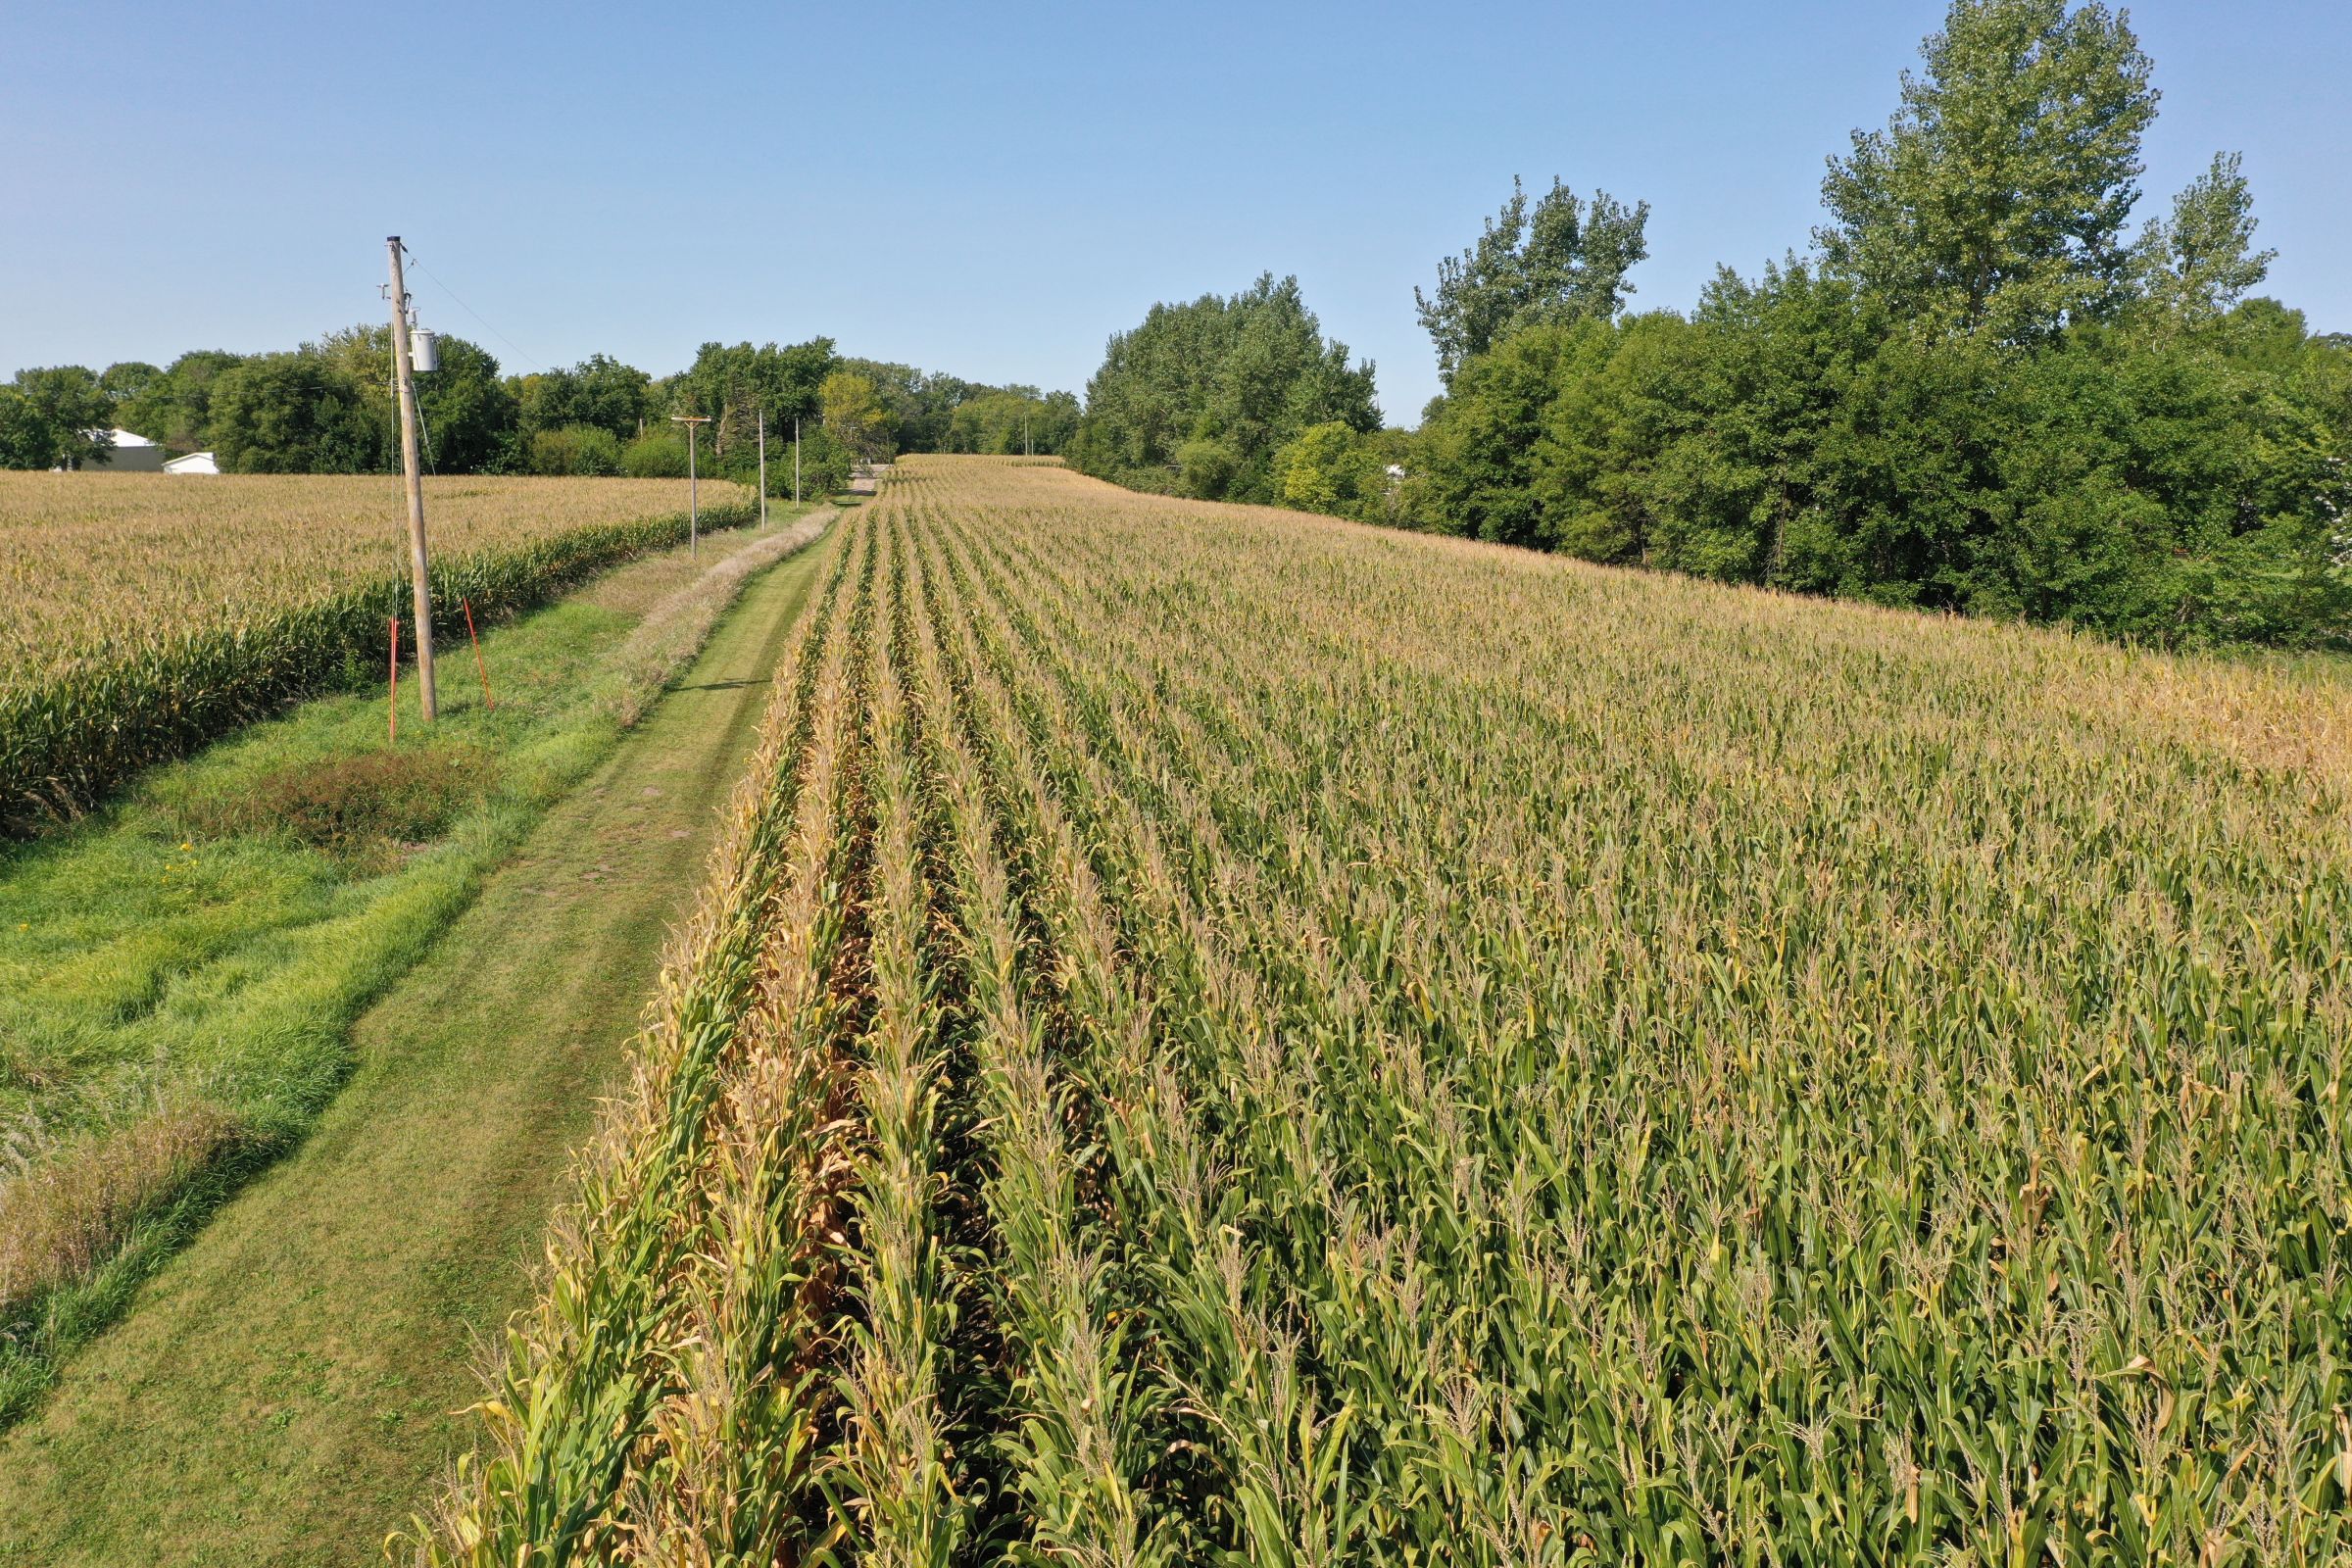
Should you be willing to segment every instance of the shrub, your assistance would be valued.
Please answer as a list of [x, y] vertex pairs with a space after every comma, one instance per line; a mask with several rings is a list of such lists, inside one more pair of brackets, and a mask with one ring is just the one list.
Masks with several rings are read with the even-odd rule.
[[1279, 452], [1275, 461], [1276, 500], [1286, 507], [1357, 518], [1382, 516], [1391, 490], [1378, 437], [1358, 432], [1343, 421], [1329, 421], [1309, 427]]
[[610, 476], [622, 472], [622, 448], [619, 439], [611, 432], [593, 425], [573, 424], [536, 432], [529, 438], [529, 471], [535, 474], [557, 476]]
[[1226, 495], [1240, 466], [1240, 456], [1228, 445], [1212, 439], [1195, 439], [1179, 445], [1176, 455], [1179, 493], [1199, 499], [1219, 499]]
[[657, 431], [638, 436], [620, 449], [619, 460], [621, 471], [632, 477], [649, 478], [672, 477], [683, 478], [688, 475], [689, 457], [685, 441], [667, 432]]

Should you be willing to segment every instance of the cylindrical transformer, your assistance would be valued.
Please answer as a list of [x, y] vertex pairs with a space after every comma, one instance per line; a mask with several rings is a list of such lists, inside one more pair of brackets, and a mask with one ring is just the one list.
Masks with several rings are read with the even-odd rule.
[[418, 327], [411, 331], [411, 353], [413, 369], [418, 373], [432, 372], [438, 368], [438, 353], [437, 334], [429, 329]]

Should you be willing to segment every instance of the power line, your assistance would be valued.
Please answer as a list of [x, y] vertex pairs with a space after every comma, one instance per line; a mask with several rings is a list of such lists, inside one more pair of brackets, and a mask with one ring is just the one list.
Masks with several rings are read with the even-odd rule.
[[409, 262], [425, 274], [470, 317], [516, 355], [539, 370], [546, 371], [549, 368], [523, 349], [490, 322], [459, 296], [408, 248], [404, 246]]

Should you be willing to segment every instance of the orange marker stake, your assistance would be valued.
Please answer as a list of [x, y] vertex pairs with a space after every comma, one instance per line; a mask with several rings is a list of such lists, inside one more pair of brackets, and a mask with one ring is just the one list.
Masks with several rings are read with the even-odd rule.
[[465, 614], [485, 697], [486, 710], [495, 711], [495, 702], [487, 676], [486, 665], [480, 648], [468, 601], [462, 596], [461, 602]]
[[389, 618], [390, 636], [389, 691], [388, 708], [388, 738], [391, 743], [397, 744], [397, 688], [399, 658], [399, 619], [396, 615]]

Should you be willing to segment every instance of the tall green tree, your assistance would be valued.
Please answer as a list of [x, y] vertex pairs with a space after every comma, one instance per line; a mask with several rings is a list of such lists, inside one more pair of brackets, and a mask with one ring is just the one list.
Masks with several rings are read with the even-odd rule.
[[1533, 548], [1549, 546], [1544, 500], [1535, 489], [1535, 451], [1562, 388], [1581, 378], [1573, 362], [1604, 356], [1611, 334], [1605, 323], [1587, 321], [1533, 325], [1462, 363], [1449, 392], [1434, 403], [1425, 417], [1410, 467], [1406, 501], [1412, 514], [1431, 529]]
[[116, 406], [96, 375], [80, 365], [22, 369], [15, 377], [11, 389], [15, 395], [0, 443], [0, 466], [24, 468], [103, 465], [110, 459], [111, 439], [106, 433], [113, 425]]
[[[501, 377], [499, 362], [478, 344], [445, 333], [440, 339], [438, 368], [416, 378], [419, 413], [428, 435], [435, 471], [452, 473], [476, 472], [498, 468], [511, 462], [516, 419], [515, 399]], [[391, 445], [397, 447], [397, 425]]]
[[873, 462], [889, 453], [891, 441], [891, 420], [875, 381], [863, 374], [843, 368], [828, 375], [820, 386], [820, 403], [824, 430], [835, 441], [860, 461]]
[[2252, 199], [2238, 153], [2217, 154], [2208, 170], [2175, 198], [2170, 216], [2150, 221], [2139, 244], [2143, 291], [2157, 309], [2186, 323], [2210, 320], [2227, 314], [2265, 278], [2276, 251], [2255, 249]]
[[2068, 0], [1953, 0], [1942, 29], [1925, 40], [1922, 72], [1902, 75], [1901, 106], [1885, 130], [1854, 133], [1849, 155], [1832, 160], [1822, 194], [1835, 221], [1816, 231], [1828, 267], [1882, 296], [1895, 313], [1926, 327], [2026, 342], [2112, 313], [2127, 295], [2131, 258], [2123, 232], [2138, 194], [2141, 137], [2157, 111], [2150, 66], [2124, 15], [2094, 0], [2070, 11]]
[[183, 353], [161, 373], [117, 405], [118, 421], [124, 427], [177, 451], [191, 451], [207, 446], [210, 440], [210, 398], [215, 380], [222, 370], [241, 362], [243, 356], [221, 350]]
[[673, 380], [664, 413], [694, 413], [712, 418], [704, 435], [716, 472], [748, 474], [756, 464], [757, 432], [763, 414], [772, 439], [796, 417], [811, 422], [822, 416], [820, 393], [824, 381], [840, 363], [832, 339], [820, 337], [791, 346], [705, 343], [692, 366]]
[[122, 411], [149, 393], [161, 382], [166, 372], [158, 367], [145, 362], [131, 361], [113, 364], [98, 376], [99, 385], [116, 406], [116, 423], [120, 424]]
[[264, 473], [345, 473], [385, 471], [390, 463], [390, 424], [365, 388], [340, 362], [317, 351], [253, 356], [220, 372], [211, 390], [211, 438], [221, 466], [228, 471]]
[[57, 428], [33, 400], [14, 386], [0, 386], [0, 469], [43, 469], [58, 466], [59, 442]]
[[[2125, 245], [2141, 135], [2155, 108], [2146, 62], [2120, 14], [2064, 0], [1956, 0], [1886, 131], [1859, 135], [1825, 186], [1836, 223], [1819, 231], [1820, 265], [1792, 259], [1750, 283], [1726, 270], [1691, 314], [1527, 322], [1455, 365], [1446, 395], [1434, 402], [1407, 461], [1406, 514], [1421, 525], [1703, 575], [1908, 606], [2078, 625], [2162, 645], [2235, 641], [2352, 647], [2352, 346], [2311, 337], [2300, 314], [2247, 294], [2267, 270], [2239, 160], [2221, 155], [2133, 244]], [[1509, 216], [1489, 232], [1493, 270], [1507, 271]]]
[[1110, 338], [1103, 362], [1088, 385], [1086, 413], [1066, 454], [1081, 470], [1136, 487], [1263, 503], [1276, 499], [1274, 461], [1279, 450], [1311, 424], [1337, 421], [1367, 433], [1381, 426], [1370, 362], [1350, 363], [1346, 344], [1325, 338], [1294, 276], [1277, 282], [1269, 272], [1233, 297], [1210, 294], [1183, 305], [1156, 304], [1138, 327]]
[[[463, 338], [443, 333], [439, 340], [439, 368], [414, 376], [424, 459], [434, 472], [477, 472], [511, 461], [516, 412], [514, 392], [501, 379], [499, 362], [486, 351]], [[397, 455], [399, 447], [390, 324], [362, 324], [328, 334], [304, 349], [336, 368], [360, 392], [365, 410], [380, 426], [384, 452]]]
[[1434, 297], [1414, 289], [1419, 320], [1437, 347], [1442, 376], [1450, 383], [1461, 363], [1492, 348], [1503, 335], [1529, 326], [1615, 317], [1634, 288], [1626, 276], [1646, 255], [1647, 201], [1628, 207], [1604, 191], [1596, 191], [1588, 207], [1555, 176], [1551, 188], [1530, 209], [1525, 190], [1515, 175], [1512, 193], [1473, 246], [1458, 256], [1442, 259]]
[[608, 432], [617, 443], [639, 435], [648, 417], [650, 378], [646, 372], [599, 352], [576, 365], [515, 377], [508, 383], [515, 398], [518, 428], [526, 440], [537, 433], [572, 426], [591, 426]]

